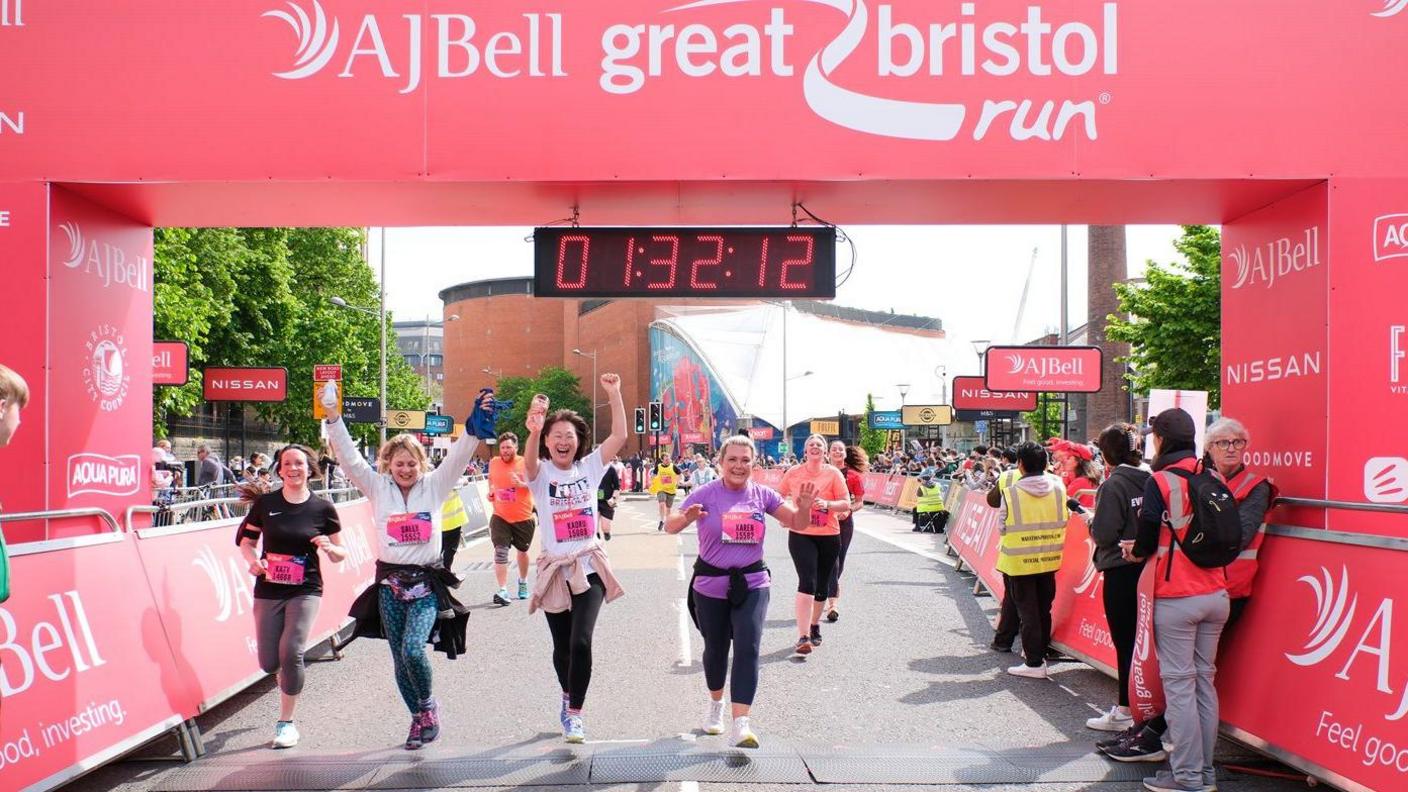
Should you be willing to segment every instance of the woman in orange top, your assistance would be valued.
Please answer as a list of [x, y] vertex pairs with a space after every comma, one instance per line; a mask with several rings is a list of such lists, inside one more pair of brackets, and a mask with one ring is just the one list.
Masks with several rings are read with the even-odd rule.
[[819, 621], [827, 598], [829, 578], [840, 551], [840, 528], [839, 519], [849, 514], [852, 505], [842, 472], [826, 462], [827, 441], [821, 434], [813, 434], [805, 441], [803, 462], [787, 470], [778, 489], [794, 508], [802, 483], [812, 482], [816, 490], [807, 527], [803, 530], [790, 529], [788, 545], [799, 578], [796, 600], [796, 617], [799, 636], [795, 649], [797, 654], [809, 654], [813, 647], [821, 644]]

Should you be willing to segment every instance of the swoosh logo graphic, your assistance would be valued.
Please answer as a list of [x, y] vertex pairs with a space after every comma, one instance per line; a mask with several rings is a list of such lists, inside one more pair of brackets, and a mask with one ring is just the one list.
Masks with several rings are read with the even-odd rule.
[[1244, 246], [1240, 246], [1230, 252], [1230, 256], [1236, 267], [1237, 276], [1232, 288], [1236, 289], [1244, 285], [1249, 274], [1249, 264], [1247, 251]]
[[1018, 354], [1012, 354], [1008, 356], [1008, 361], [1010, 368], [1009, 374], [1016, 374], [1020, 372], [1024, 364], [1023, 358]]
[[299, 5], [291, 1], [286, 4], [292, 11], [274, 10], [267, 11], [260, 16], [280, 19], [290, 26], [299, 38], [299, 46], [295, 56], [294, 68], [284, 72], [275, 72], [274, 76], [286, 79], [302, 79], [317, 73], [329, 62], [334, 53], [339, 40], [339, 23], [334, 19], [329, 33], [325, 12], [317, 0], [313, 0], [312, 5], [314, 12], [312, 19]]
[[70, 247], [69, 257], [64, 262], [66, 267], [75, 268], [82, 263], [85, 247], [81, 229], [75, 222], [65, 222], [60, 225], [60, 229], [64, 232], [68, 239]]
[[1334, 652], [1343, 640], [1352, 621], [1357, 605], [1357, 593], [1350, 602], [1346, 612], [1346, 601], [1349, 588], [1346, 567], [1342, 567], [1338, 595], [1335, 590], [1333, 579], [1328, 569], [1322, 566], [1320, 579], [1310, 574], [1297, 579], [1310, 586], [1316, 597], [1317, 620], [1301, 654], [1286, 653], [1287, 659], [1300, 666], [1310, 666], [1320, 663]]
[[1384, 8], [1376, 12], [1371, 12], [1371, 15], [1376, 17], [1385, 18], [1396, 15], [1408, 7], [1408, 0], [1385, 0]]

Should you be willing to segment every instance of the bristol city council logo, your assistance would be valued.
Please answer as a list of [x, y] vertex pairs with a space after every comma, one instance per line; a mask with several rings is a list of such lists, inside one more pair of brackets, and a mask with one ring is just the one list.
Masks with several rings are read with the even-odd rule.
[[89, 333], [89, 337], [85, 344], [86, 355], [83, 376], [84, 383], [90, 397], [105, 412], [113, 412], [121, 407], [128, 392], [131, 376], [126, 370], [125, 360], [127, 353], [124, 337], [115, 326], [104, 324]]

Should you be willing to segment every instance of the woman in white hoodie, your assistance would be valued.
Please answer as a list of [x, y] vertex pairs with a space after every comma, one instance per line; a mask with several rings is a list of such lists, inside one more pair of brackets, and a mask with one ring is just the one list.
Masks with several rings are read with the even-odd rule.
[[480, 441], [468, 431], [454, 443], [440, 466], [432, 471], [423, 448], [413, 436], [403, 434], [389, 438], [379, 449], [375, 470], [362, 458], [339, 415], [336, 394], [330, 387], [320, 396], [331, 417], [326, 420], [328, 435], [344, 474], [370, 501], [377, 540], [376, 582], [353, 607], [352, 614], [358, 619], [357, 634], [385, 638], [390, 646], [397, 685], [412, 718], [405, 748], [412, 751], [437, 738], [440, 731], [439, 707], [431, 691], [431, 669], [426, 647], [438, 619], [459, 620], [462, 631], [465, 611], [448, 593], [459, 581], [442, 565], [441, 540], [442, 509]]

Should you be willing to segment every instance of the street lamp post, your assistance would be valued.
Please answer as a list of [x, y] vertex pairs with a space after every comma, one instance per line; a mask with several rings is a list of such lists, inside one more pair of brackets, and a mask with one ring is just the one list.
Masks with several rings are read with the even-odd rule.
[[787, 410], [787, 395], [786, 384], [790, 381], [803, 378], [812, 375], [813, 371], [809, 370], [791, 377], [784, 376], [783, 385], [783, 395], [782, 426], [784, 449], [784, 455], [792, 450], [792, 445], [790, 441], [790, 428], [788, 423]]
[[[936, 374], [940, 377], [943, 397], [941, 402], [947, 406], [949, 402], [948, 384], [946, 374], [946, 366], [941, 365], [936, 367]], [[940, 430], [941, 436], [940, 441], [943, 448], [947, 448], [947, 425], [941, 425]]]
[[[386, 326], [384, 310], [384, 288], [383, 286], [380, 311], [375, 311], [348, 303], [339, 296], [330, 297], [330, 302], [335, 306], [361, 312], [377, 318], [379, 322], [381, 343], [380, 386], [381, 417], [379, 431], [380, 443], [384, 444], [386, 439], [387, 384], [386, 375]], [[383, 240], [383, 284], [384, 282], [384, 238]]]
[[[973, 348], [979, 359], [981, 370], [986, 374], [985, 365], [985, 352], [991, 344], [990, 340], [986, 339], [978, 339], [971, 342]], [[982, 434], [978, 432], [978, 442], [983, 443]]]
[[597, 441], [597, 435], [596, 420], [597, 410], [599, 406], [596, 401], [597, 379], [597, 351], [585, 352], [579, 348], [574, 348], [572, 351], [574, 355], [591, 358], [592, 362], [592, 384], [589, 396], [589, 400], [592, 405], [592, 441], [594, 445]]
[[901, 454], [905, 453], [907, 440], [907, 429], [903, 423], [903, 413], [905, 401], [910, 384], [906, 383], [901, 383], [896, 386], [900, 392], [901, 398], [901, 413], [902, 417], [901, 440]]

